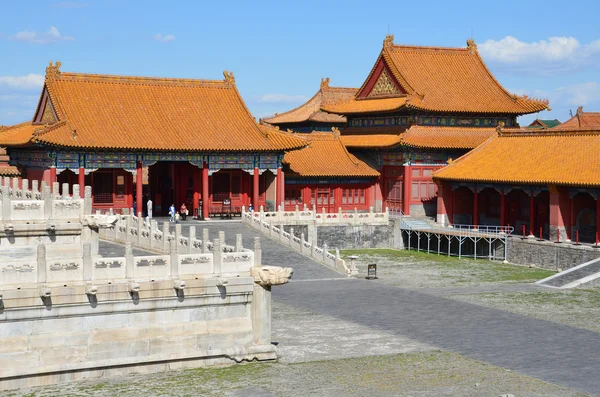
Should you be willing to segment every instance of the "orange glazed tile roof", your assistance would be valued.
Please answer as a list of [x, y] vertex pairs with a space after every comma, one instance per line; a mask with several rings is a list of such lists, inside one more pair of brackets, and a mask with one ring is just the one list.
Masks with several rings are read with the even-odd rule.
[[[388, 35], [384, 41], [383, 49], [373, 69], [354, 100], [339, 104], [334, 107], [324, 107], [323, 110], [334, 113], [347, 114], [397, 110], [403, 107], [422, 111], [509, 114], [516, 115], [532, 113], [548, 109], [548, 101], [538, 100], [512, 95], [505, 90], [489, 71], [479, 54], [473, 41], [469, 39], [467, 48], [452, 48], [397, 45], [393, 44], [393, 36]], [[358, 103], [365, 99], [360, 99], [379, 62], [385, 62], [395, 80], [407, 95], [404, 103], [399, 95], [395, 103], [389, 98], [367, 100], [368, 105]], [[379, 108], [371, 102], [382, 102]]]
[[479, 128], [457, 127], [424, 126], [412, 125], [402, 136], [402, 145], [418, 148], [443, 149], [472, 149], [480, 145], [497, 134], [496, 128]]
[[374, 133], [373, 128], [353, 127], [343, 129], [340, 139], [346, 147], [357, 148], [382, 148], [395, 146], [401, 143], [401, 134], [407, 129], [404, 127], [379, 127], [374, 130], [378, 133]]
[[307, 102], [292, 110], [263, 119], [266, 123], [277, 125], [277, 124], [298, 123], [309, 121], [328, 123], [346, 123], [346, 118], [338, 115], [325, 113], [320, 110], [322, 106], [327, 106], [335, 103], [349, 100], [353, 98], [358, 90], [357, 88], [329, 87], [330, 78], [322, 79], [319, 91], [310, 99]]
[[589, 131], [557, 130], [551, 129], [542, 131], [522, 130], [502, 130], [501, 135], [492, 138], [482, 145], [466, 154], [446, 167], [434, 173], [433, 178], [441, 180], [485, 182], [512, 184], [552, 184], [589, 187], [600, 187], [600, 129]]
[[[68, 73], [60, 72], [59, 64], [47, 66], [45, 84], [59, 122], [32, 136], [35, 142], [56, 146], [100, 149], [208, 151], [282, 151], [303, 147], [306, 143], [295, 136], [274, 130], [265, 131], [259, 127], [245, 105], [235, 85], [233, 74], [225, 71], [225, 80], [202, 80], [137, 77]], [[5, 134], [0, 132], [0, 145], [16, 144], [4, 139]], [[21, 138], [20, 143], [25, 143], [26, 133]]]
[[403, 107], [407, 103], [408, 97], [395, 97], [393, 98], [361, 99], [353, 99], [348, 101], [321, 107], [324, 111], [339, 114], [371, 113], [388, 112], [397, 110]]
[[579, 107], [575, 116], [565, 122], [554, 128], [557, 129], [561, 129], [572, 128], [576, 129], [580, 128], [585, 129], [600, 129], [600, 112], [583, 112], [583, 108]]
[[35, 131], [40, 129], [43, 127], [39, 125], [33, 125], [30, 121], [11, 126], [0, 127], [0, 145], [6, 146], [9, 145], [24, 145], [30, 142]]
[[331, 133], [316, 132], [301, 135], [309, 142], [309, 146], [303, 149], [286, 153], [284, 157], [284, 164], [289, 165], [290, 172], [286, 172], [286, 176], [313, 177], [377, 177], [380, 173], [370, 167], [364, 162], [348, 152], [342, 143], [337, 132]]
[[[0, 176], [9, 176], [16, 177], [21, 176], [21, 174], [17, 167], [8, 165], [10, 159], [7, 153], [5, 148], [0, 148]], [[0, 131], [3, 129], [0, 125]]]

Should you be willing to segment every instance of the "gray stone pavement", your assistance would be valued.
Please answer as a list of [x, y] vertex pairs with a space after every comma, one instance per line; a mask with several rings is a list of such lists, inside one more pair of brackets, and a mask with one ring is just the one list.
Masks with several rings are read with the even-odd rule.
[[[105, 257], [125, 257], [125, 247], [124, 245], [111, 242], [100, 239], [98, 252], [100, 256]], [[134, 247], [133, 252], [133, 256], [138, 256], [157, 255], [151, 252], [135, 248]]]
[[[370, 328], [377, 332], [385, 332], [453, 352], [553, 383], [594, 394], [600, 394], [600, 334], [593, 332], [443, 298], [437, 294], [399, 288], [376, 281], [369, 281], [361, 279], [332, 281], [327, 279], [345, 277], [304, 257], [273, 241], [262, 237], [263, 262], [270, 265], [291, 266], [295, 269], [294, 279], [299, 281], [272, 290], [275, 301]], [[244, 233], [244, 245], [250, 246], [252, 239], [257, 233], [238, 222], [209, 223], [199, 224], [195, 222], [199, 236], [203, 227], [209, 227], [212, 239], [220, 229], [226, 232], [226, 241], [231, 244], [235, 241], [235, 233]]]

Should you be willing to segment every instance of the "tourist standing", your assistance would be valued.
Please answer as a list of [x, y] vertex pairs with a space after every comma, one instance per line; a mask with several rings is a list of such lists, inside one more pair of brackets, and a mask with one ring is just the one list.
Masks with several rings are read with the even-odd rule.
[[151, 199], [149, 198], [147, 202], [147, 218], [149, 222], [152, 218], [153, 214], [152, 215], [153, 207], [153, 203]]
[[169, 208], [170, 222], [174, 222], [175, 220], [175, 215], [177, 211], [176, 210], [173, 203]]

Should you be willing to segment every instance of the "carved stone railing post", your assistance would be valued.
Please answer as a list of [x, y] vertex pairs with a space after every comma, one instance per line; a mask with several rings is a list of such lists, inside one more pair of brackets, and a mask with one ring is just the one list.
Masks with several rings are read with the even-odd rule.
[[355, 206], [354, 211], [354, 221], [353, 223], [357, 224], [359, 223], [358, 212], [357, 208]]
[[189, 227], [188, 242], [188, 249], [187, 251], [190, 255], [192, 252], [194, 239], [196, 239], [196, 228], [195, 226], [191, 226]]
[[343, 218], [343, 214], [342, 209], [340, 206], [338, 209], [338, 223], [341, 223]]
[[294, 240], [293, 241], [294, 235], [294, 229], [292, 226], [290, 229], [288, 243], [289, 246], [293, 246]]
[[243, 248], [243, 245], [242, 234], [237, 233], [236, 236], [235, 252], [242, 252]]
[[125, 251], [126, 273], [126, 277], [129, 279], [134, 278], [135, 272], [135, 266], [133, 252], [133, 246], [131, 242], [126, 242], [125, 245]]
[[54, 199], [57, 200], [61, 198], [60, 193], [60, 186], [59, 182], [53, 182], [52, 185], [52, 194]]
[[36, 199], [36, 196], [39, 192], [39, 183], [37, 180], [33, 180], [31, 184], [31, 191], [32, 199]]
[[214, 257], [213, 273], [217, 275], [221, 273], [221, 267], [223, 255], [221, 244], [221, 240], [217, 238], [213, 240], [213, 259]]
[[222, 247], [225, 245], [225, 232], [223, 231], [219, 231], [218, 233], [220, 242]]
[[62, 186], [62, 198], [65, 199], [69, 198], [70, 197], [69, 192], [69, 184], [67, 183], [63, 183]]
[[304, 249], [304, 245], [305, 237], [304, 233], [301, 233], [300, 240], [301, 238], [300, 247], [300, 253], [303, 254]]
[[11, 207], [10, 188], [7, 186], [3, 185], [1, 188], [2, 196], [2, 218], [5, 222], [6, 221], [11, 219]]
[[131, 230], [133, 222], [133, 218], [132, 218], [131, 214], [129, 214], [125, 216], [125, 221], [126, 225], [125, 230], [125, 241], [138, 243], [137, 242], [137, 238], [134, 239], [134, 236], [131, 235]]
[[141, 212], [139, 214], [138, 212], [137, 223], [137, 243], [141, 245], [142, 243], [142, 233], [144, 222]]
[[328, 246], [325, 242], [323, 245], [322, 251], [323, 249], [322, 255], [322, 259], [323, 263], [326, 263], [327, 260]]
[[46, 248], [44, 244], [39, 244], [37, 247], [37, 283], [45, 283], [47, 280], [46, 252]]
[[151, 219], [150, 224], [150, 247], [154, 248], [155, 247], [159, 246], [159, 243], [155, 236], [158, 235], [158, 225], [157, 221]]
[[14, 179], [13, 177], [13, 198], [16, 199], [21, 199], [22, 197], [21, 191], [19, 187], [19, 179], [15, 177]]
[[262, 262], [262, 250], [261, 246], [260, 237], [254, 237], [254, 266], [257, 267], [261, 266]]
[[84, 189], [84, 215], [88, 215], [92, 213], [92, 191], [91, 186], [85, 186]]
[[207, 228], [203, 228], [202, 235], [202, 253], [207, 253], [208, 251], [209, 234], [209, 230]]
[[173, 279], [178, 277], [179, 264], [178, 245], [178, 244], [176, 240], [172, 240], [170, 244], [170, 260], [171, 264], [170, 275]]
[[30, 198], [27, 196], [30, 196], [30, 194], [32, 199], [33, 197], [30, 192], [29, 189], [29, 180], [27, 179], [23, 179], [21, 183], [22, 183], [22, 198], [25, 199]]
[[46, 219], [50, 219], [52, 218], [53, 206], [53, 198], [52, 194], [50, 190], [50, 186], [46, 184], [42, 185], [43, 190], [42, 195], [44, 202], [44, 218]]
[[297, 204], [295, 207], [295, 220], [299, 220], [300, 216], [299, 215], [299, 207]]
[[178, 250], [181, 244], [182, 225], [179, 223], [178, 222], [175, 226], [175, 236], [176, 246]]
[[92, 280], [93, 272], [93, 267], [91, 248], [91, 243], [83, 243], [83, 277], [84, 281], [88, 281]]
[[73, 196], [71, 196], [75, 199], [79, 199], [80, 197], [80, 185], [78, 184], [74, 184], [73, 187]]
[[169, 244], [170, 228], [169, 222], [163, 222], [163, 246], [162, 248], [164, 252], [168, 252], [169, 248]]

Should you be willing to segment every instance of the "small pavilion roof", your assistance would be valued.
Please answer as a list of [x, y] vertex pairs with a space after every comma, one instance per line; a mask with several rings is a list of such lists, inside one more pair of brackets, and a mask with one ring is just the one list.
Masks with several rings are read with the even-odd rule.
[[313, 132], [309, 134], [302, 134], [309, 144], [303, 149], [289, 152], [285, 154], [283, 163], [289, 166], [290, 172], [286, 172], [286, 176], [309, 177], [377, 177], [380, 173], [373, 169], [363, 161], [358, 158], [347, 151], [339, 136], [337, 129], [332, 132]]
[[36, 114], [43, 112], [45, 118], [48, 113], [48, 105], [54, 117], [50, 125], [35, 122], [16, 126], [0, 132], [0, 145], [21, 145], [31, 142], [63, 147], [97, 149], [241, 152], [283, 151], [303, 147], [306, 143], [293, 135], [276, 130], [260, 128], [246, 107], [235, 85], [235, 80], [231, 72], [224, 72], [225, 80], [202, 80], [140, 77], [69, 73], [60, 72], [58, 63], [47, 67], [44, 88], [47, 92], [48, 102], [44, 101], [46, 91], [42, 93]]
[[587, 187], [600, 187], [600, 129], [592, 130], [554, 129], [541, 131], [528, 129], [520, 130], [499, 130], [498, 134], [481, 145], [433, 174], [433, 178], [439, 180], [512, 184], [550, 184]]
[[[331, 113], [344, 115], [373, 112], [396, 111], [401, 109], [440, 112], [521, 115], [548, 109], [548, 101], [514, 95], [505, 90], [489, 71], [478, 52], [476, 44], [468, 39], [466, 48], [453, 48], [398, 45], [393, 43], [393, 36], [388, 35], [384, 41], [383, 48], [375, 65], [355, 98], [346, 102], [322, 106], [323, 110]], [[378, 79], [383, 76], [383, 80], [374, 84], [372, 79]]]
[[600, 129], [600, 112], [583, 112], [583, 107], [579, 107], [576, 114], [571, 118], [563, 123], [557, 128], [566, 129]]
[[543, 128], [547, 129], [555, 127], [561, 124], [560, 120], [554, 119], [543, 120], [541, 119], [536, 119], [526, 128]]
[[310, 121], [321, 123], [345, 123], [347, 118], [334, 114], [326, 113], [320, 110], [322, 106], [324, 106], [352, 99], [358, 90], [357, 88], [333, 87], [329, 86], [329, 78], [322, 79], [319, 91], [311, 98], [307, 102], [292, 110], [269, 117], [263, 119], [264, 122], [274, 125], [294, 123], [300, 123]]

